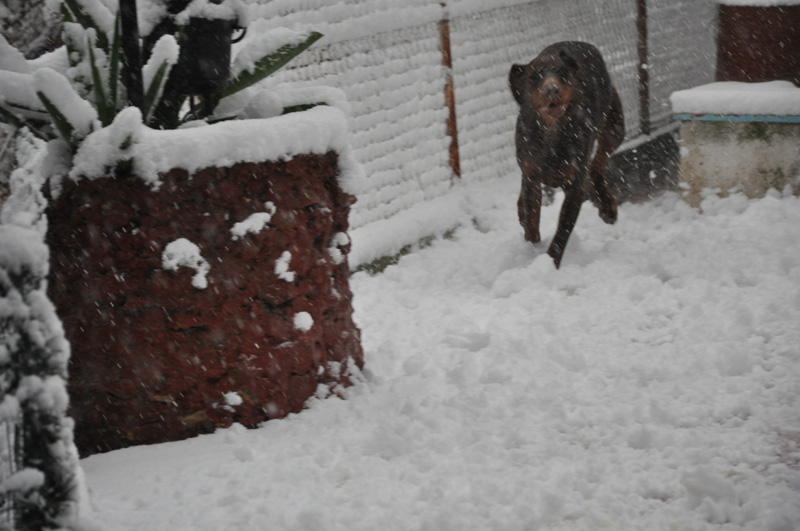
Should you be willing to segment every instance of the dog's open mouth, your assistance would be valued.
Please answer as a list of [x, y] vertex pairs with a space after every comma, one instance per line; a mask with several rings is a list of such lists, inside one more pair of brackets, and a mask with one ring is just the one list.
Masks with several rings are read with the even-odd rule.
[[547, 115], [547, 117], [553, 120], [556, 120], [562, 116], [566, 110], [567, 105], [563, 103], [559, 102], [551, 102], [542, 108], [542, 112]]

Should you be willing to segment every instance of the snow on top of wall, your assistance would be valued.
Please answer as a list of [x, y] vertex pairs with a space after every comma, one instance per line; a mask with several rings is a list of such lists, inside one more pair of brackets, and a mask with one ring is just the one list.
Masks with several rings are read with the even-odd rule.
[[328, 0], [272, 0], [264, 3], [258, 2], [247, 5], [247, 12], [253, 30], [281, 26], [297, 28], [306, 27], [321, 32], [325, 37], [320, 44], [326, 45], [334, 42], [349, 41], [392, 31], [435, 23], [447, 18], [474, 14], [484, 11], [530, 3], [530, 0], [494, 0], [490, 2], [483, 0], [451, 0], [445, 3], [438, 0], [407, 0], [401, 3], [394, 0], [370, 0], [355, 2], [339, 2]]
[[713, 83], [675, 92], [670, 97], [673, 113], [739, 115], [800, 115], [800, 88], [787, 81], [772, 81], [760, 83], [726, 82]]
[[512, 7], [524, 4], [530, 4], [532, 0], [492, 0], [490, 3], [485, 0], [450, 0], [446, 6], [447, 13], [449, 17], [476, 15], [481, 12], [503, 8]]
[[90, 134], [83, 142], [76, 153], [69, 176], [73, 178], [93, 178], [107, 176], [119, 160], [130, 159], [133, 163], [133, 172], [154, 186], [160, 184], [158, 174], [178, 167], [193, 173], [203, 168], [232, 166], [237, 163], [289, 159], [296, 155], [310, 153], [320, 155], [334, 150], [339, 154], [340, 184], [347, 193], [352, 189], [351, 182], [362, 177], [362, 170], [350, 154], [346, 116], [341, 110], [324, 105], [305, 111], [266, 119], [236, 120], [184, 129], [165, 131], [148, 128], [142, 124], [139, 109], [129, 108], [121, 112], [110, 126]]
[[325, 45], [335, 42], [348, 41], [385, 32], [437, 22], [442, 18], [443, 9], [440, 3], [429, 0], [406, 0], [400, 7], [395, 0], [374, 0], [356, 3], [344, 2], [333, 3], [329, 0], [272, 0], [264, 4], [252, 4], [248, 6], [248, 14], [251, 21], [248, 32], [261, 32], [266, 29], [284, 26], [296, 29], [309, 29], [317, 31], [326, 36], [318, 42]]

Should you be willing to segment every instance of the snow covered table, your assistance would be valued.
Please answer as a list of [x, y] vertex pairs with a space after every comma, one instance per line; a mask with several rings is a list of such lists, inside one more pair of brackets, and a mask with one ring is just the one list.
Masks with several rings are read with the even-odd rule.
[[720, 82], [672, 93], [671, 100], [674, 116], [681, 124], [681, 162], [680, 179], [686, 201], [696, 207], [700, 204], [704, 190], [713, 190], [723, 195], [740, 189], [750, 197], [762, 197], [769, 188], [784, 190], [788, 185], [796, 195], [800, 190], [800, 88], [787, 81], [772, 81], [761, 83]]

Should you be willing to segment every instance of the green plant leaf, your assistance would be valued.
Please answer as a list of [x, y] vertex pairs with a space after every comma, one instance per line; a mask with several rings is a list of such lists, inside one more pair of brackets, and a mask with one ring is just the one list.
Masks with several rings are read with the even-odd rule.
[[243, 71], [237, 77], [230, 81], [226, 87], [220, 95], [220, 99], [229, 96], [246, 88], [264, 79], [282, 67], [295, 57], [304, 51], [323, 36], [320, 32], [311, 32], [306, 40], [302, 43], [291, 45], [286, 45], [274, 52], [256, 61], [253, 71]]
[[43, 140], [48, 141], [53, 139], [52, 135], [47, 134], [41, 127], [40, 125], [46, 126], [46, 123], [39, 123], [39, 125], [34, 124], [31, 120], [15, 115], [11, 110], [7, 109], [0, 105], [0, 121], [4, 122], [11, 125], [16, 128], [27, 127], [34, 135]]
[[61, 4], [60, 10], [62, 17], [62, 22], [66, 23], [67, 22], [76, 22], [75, 18], [69, 8], [65, 4]]
[[67, 119], [55, 105], [41, 91], [37, 91], [37, 95], [42, 102], [44, 107], [50, 115], [53, 123], [61, 136], [75, 149], [77, 146], [77, 142], [73, 137], [74, 129]]
[[46, 114], [46, 110], [43, 108], [35, 108], [21, 104], [13, 102], [6, 101], [5, 104], [6, 106], [28, 112]]
[[103, 85], [99, 69], [96, 63], [96, 57], [94, 51], [94, 47], [90, 39], [86, 39], [89, 52], [90, 64], [93, 90], [95, 97], [98, 115], [101, 123], [104, 127], [110, 124], [114, 114], [110, 111]]
[[118, 177], [122, 177], [127, 176], [131, 174], [133, 169], [133, 160], [128, 158], [119, 160], [116, 164], [113, 171], [114, 175]]
[[232, 121], [237, 119], [236, 115], [230, 115], [232, 116], [227, 116], [216, 118], [210, 118], [206, 119], [206, 122], [211, 125], [212, 124], [220, 123], [228, 121]]
[[6, 123], [11, 125], [16, 128], [22, 128], [25, 124], [25, 120], [12, 112], [6, 109], [0, 104], [0, 120]]
[[312, 103], [295, 105], [286, 107], [283, 108], [282, 113], [283, 115], [292, 113], [305, 111], [318, 106], [325, 106], [328, 104], [324, 102], [318, 102], [316, 103]]
[[63, 0], [65, 2], [61, 5], [66, 5], [73, 16], [74, 20], [80, 24], [85, 28], [92, 28], [96, 30], [98, 46], [108, 54], [109, 52], [109, 43], [108, 36], [101, 29], [95, 20], [87, 13], [83, 9], [78, 0]]
[[121, 43], [120, 28], [121, 24], [119, 10], [115, 18], [115, 25], [113, 37], [113, 42], [111, 46], [111, 54], [109, 62], [109, 88], [110, 106], [112, 117], [116, 114], [118, 93], [118, 78], [120, 74], [120, 53]]
[[63, 29], [67, 23], [76, 23], [75, 18], [66, 6], [65, 4], [61, 4], [62, 20], [62, 39], [67, 50], [67, 57], [70, 67], [76, 67], [80, 62], [80, 51], [75, 46], [71, 39], [67, 37], [67, 33], [63, 31]]
[[145, 93], [143, 115], [145, 124], [147, 123], [152, 110], [158, 105], [158, 100], [161, 95], [163, 86], [166, 81], [166, 74], [170, 66], [167, 61], [163, 61], [157, 70], [150, 84]]
[[128, 150], [133, 144], [133, 136], [130, 134], [125, 137], [125, 138], [122, 143], [119, 147], [120, 150]]

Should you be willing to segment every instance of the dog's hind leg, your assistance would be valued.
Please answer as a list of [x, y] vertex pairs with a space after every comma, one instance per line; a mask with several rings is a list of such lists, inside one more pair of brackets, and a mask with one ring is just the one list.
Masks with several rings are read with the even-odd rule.
[[624, 139], [625, 130], [621, 102], [616, 90], [612, 89], [611, 104], [602, 129], [598, 137], [597, 152], [591, 164], [589, 172], [593, 187], [595, 203], [599, 210], [600, 217], [608, 224], [614, 224], [617, 218], [617, 203], [607, 184], [605, 176], [606, 165], [611, 154], [617, 149]]
[[560, 263], [569, 238], [575, 226], [585, 195], [582, 183], [579, 182], [565, 188], [565, 198], [560, 213], [559, 222], [555, 236], [548, 249], [547, 253], [552, 257], [557, 269], [560, 267]]
[[542, 199], [542, 188], [540, 183], [523, 175], [522, 184], [520, 194], [518, 201], [518, 214], [520, 222], [524, 230], [525, 239], [533, 243], [537, 243], [541, 240], [539, 228]]

